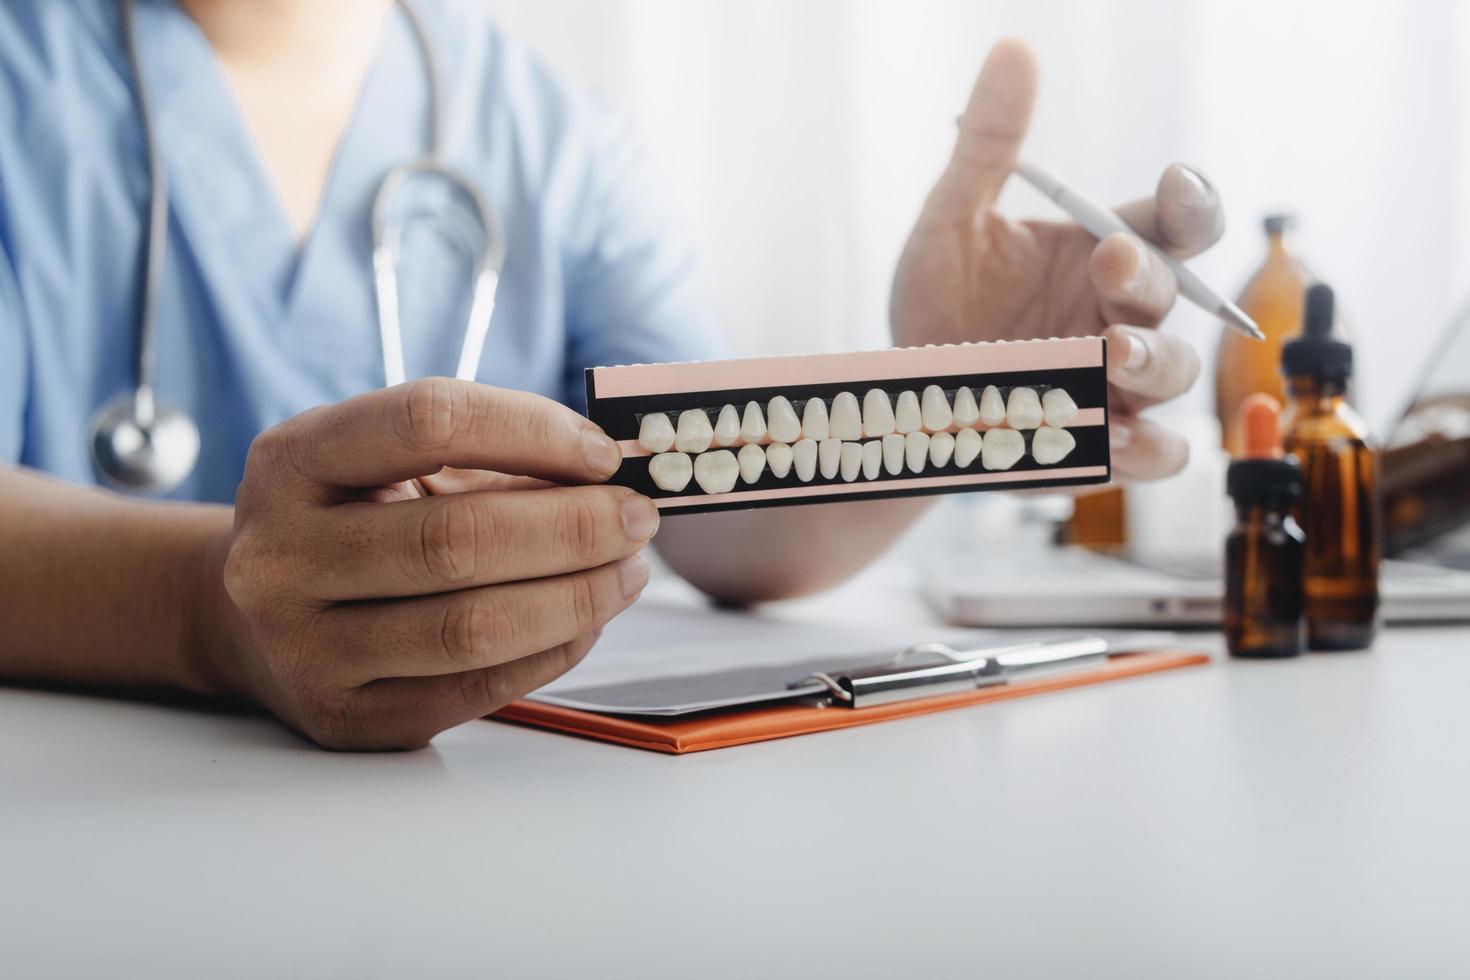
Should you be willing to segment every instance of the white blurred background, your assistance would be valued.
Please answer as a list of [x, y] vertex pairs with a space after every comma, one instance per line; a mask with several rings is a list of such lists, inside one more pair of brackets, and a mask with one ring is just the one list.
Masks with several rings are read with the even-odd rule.
[[[954, 122], [987, 47], [1001, 35], [1021, 35], [1039, 49], [1043, 90], [1027, 152], [1107, 201], [1146, 195], [1163, 166], [1176, 159], [1198, 164], [1223, 189], [1231, 225], [1221, 245], [1195, 263], [1206, 279], [1233, 294], [1263, 256], [1260, 215], [1279, 208], [1299, 216], [1297, 245], [1310, 267], [1336, 287], [1360, 348], [1359, 402], [1379, 427], [1395, 413], [1428, 349], [1470, 287], [1470, 7], [1456, 0], [1119, 0], [525, 0], [487, 0], [504, 25], [634, 119], [664, 174], [670, 194], [704, 255], [704, 276], [729, 333], [742, 354], [882, 345], [891, 270], [914, 213], [949, 151]], [[1169, 323], [1212, 357], [1217, 329], [1193, 308], [1180, 307]], [[1003, 204], [1014, 215], [1055, 216], [1026, 188], [1011, 187]], [[1210, 403], [1209, 374], [1189, 399], [1169, 411], [1205, 413]]]

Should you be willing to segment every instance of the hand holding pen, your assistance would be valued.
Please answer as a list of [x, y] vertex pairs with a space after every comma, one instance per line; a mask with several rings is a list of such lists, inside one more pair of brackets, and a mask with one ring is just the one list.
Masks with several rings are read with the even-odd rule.
[[1129, 230], [1099, 236], [1078, 222], [1010, 221], [995, 208], [1000, 191], [1017, 167], [1037, 93], [1038, 70], [1034, 54], [1022, 41], [1004, 40], [989, 53], [960, 121], [956, 143], [946, 168], [928, 196], [903, 251], [892, 287], [890, 316], [895, 342], [901, 345], [1102, 334], [1108, 341], [1114, 474], [1123, 479], [1157, 479], [1179, 471], [1188, 459], [1188, 444], [1181, 435], [1138, 414], [1150, 406], [1178, 397], [1191, 387], [1199, 372], [1199, 358], [1186, 341], [1156, 330], [1183, 289], [1170, 260], [1188, 259], [1213, 245], [1225, 228], [1216, 188], [1195, 169], [1175, 163], [1165, 170], [1152, 197], [1122, 205], [1115, 213]]
[[[1127, 234], [1132, 230], [1118, 214], [1093, 201], [1033, 161], [1021, 159], [1017, 161], [1016, 174], [1071, 215], [1087, 231], [1100, 240], [1116, 233]], [[1265, 336], [1255, 322], [1239, 307], [1215, 291], [1179, 260], [1170, 256], [1156, 246], [1144, 242], [1152, 256], [1167, 265], [1174, 275], [1180, 294], [1204, 311], [1221, 317], [1226, 326], [1256, 340], [1264, 340]]]

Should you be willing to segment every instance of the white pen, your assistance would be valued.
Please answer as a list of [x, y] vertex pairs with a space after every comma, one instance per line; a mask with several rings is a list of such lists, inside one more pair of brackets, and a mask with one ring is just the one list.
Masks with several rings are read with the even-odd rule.
[[[1116, 213], [1084, 196], [1033, 162], [1022, 159], [1017, 162], [1015, 173], [1077, 220], [1082, 227], [1100, 240], [1119, 231], [1139, 237]], [[1254, 321], [1240, 308], [1214, 291], [1181, 262], [1164, 254], [1151, 244], [1139, 238], [1150, 251], [1172, 269], [1177, 280], [1179, 293], [1204, 311], [1220, 316], [1227, 325], [1246, 335], [1258, 340], [1264, 340], [1265, 336]]]

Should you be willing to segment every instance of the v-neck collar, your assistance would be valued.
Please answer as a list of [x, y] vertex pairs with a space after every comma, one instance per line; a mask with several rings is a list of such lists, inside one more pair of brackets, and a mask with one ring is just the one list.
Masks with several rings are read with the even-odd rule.
[[305, 239], [298, 240], [275, 185], [217, 57], [202, 31], [175, 1], [138, 4], [141, 68], [148, 82], [162, 154], [171, 180], [171, 203], [190, 236], [205, 241], [211, 256], [228, 256], [230, 268], [203, 269], [205, 276], [228, 276], [231, 281], [213, 283], [215, 296], [236, 296], [245, 282], [256, 311], [278, 329], [286, 329], [304, 303], [312, 305], [312, 271], [328, 260], [321, 253], [359, 255], [364, 288], [370, 288], [369, 203], [379, 181], [392, 165], [422, 153], [422, 126], [402, 125], [408, 111], [422, 112], [417, 104], [401, 111], [393, 104], [408, 95], [392, 84], [414, 70], [417, 47], [396, 9], [385, 17], [372, 63], [364, 76], [349, 120], [335, 151], [316, 214]]
[[275, 205], [274, 209], [264, 209], [257, 219], [267, 221], [266, 211], [282, 226], [282, 234], [295, 245], [291, 261], [283, 263], [282, 278], [274, 287], [283, 312], [289, 311], [301, 268], [311, 251], [321, 226], [332, 217], [331, 205], [345, 158], [352, 152], [357, 132], [376, 81], [385, 38], [392, 29], [398, 7], [389, 4], [378, 26], [371, 54], [357, 85], [349, 111], [333, 148], [326, 175], [308, 225], [299, 237], [286, 205], [280, 186], [266, 159], [264, 150], [251, 127], [238, 95], [218, 54], [198, 26], [189, 20], [204, 49], [212, 69], [206, 84], [218, 87], [220, 101], [232, 110], [231, 121], [238, 137], [237, 142], [248, 148], [244, 156], [260, 185], [262, 198], [269, 198]]

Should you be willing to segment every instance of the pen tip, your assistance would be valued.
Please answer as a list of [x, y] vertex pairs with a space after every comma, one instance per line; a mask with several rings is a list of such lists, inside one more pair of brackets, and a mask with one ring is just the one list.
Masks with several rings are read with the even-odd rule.
[[1251, 317], [1233, 303], [1226, 302], [1220, 311], [1227, 323], [1239, 329], [1255, 340], [1262, 341], [1266, 339], [1265, 335]]

